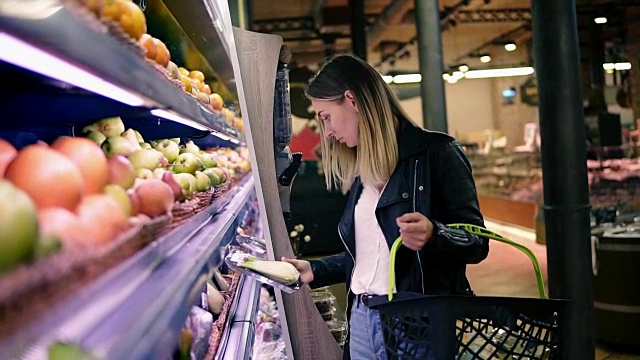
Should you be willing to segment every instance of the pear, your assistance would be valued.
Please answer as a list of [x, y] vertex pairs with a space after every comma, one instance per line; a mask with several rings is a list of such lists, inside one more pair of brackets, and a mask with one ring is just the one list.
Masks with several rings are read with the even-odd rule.
[[176, 138], [170, 138], [169, 140], [174, 142], [179, 145], [181, 141], [182, 140], [178, 137]]
[[151, 149], [153, 148], [150, 143], [144, 142], [139, 144], [142, 150], [143, 149]]
[[113, 117], [100, 120], [90, 125], [85, 127], [82, 132], [97, 131], [101, 133], [107, 137], [113, 137], [118, 136], [124, 132], [125, 128], [123, 123], [120, 117]]
[[202, 192], [204, 191], [208, 191], [211, 187], [211, 182], [209, 176], [204, 173], [200, 171], [196, 171], [195, 176], [197, 184], [197, 190]]
[[109, 137], [102, 143], [101, 147], [104, 152], [108, 157], [114, 155], [118, 154], [120, 155], [129, 156], [134, 150], [128, 140], [120, 136], [112, 136], [114, 137]]
[[135, 169], [139, 169], [143, 168], [145, 169], [154, 170], [159, 167], [162, 162], [163, 157], [162, 153], [152, 149], [139, 149], [131, 153], [128, 157]]
[[171, 172], [167, 171], [165, 171], [162, 175], [162, 176], [161, 180], [170, 186], [174, 194], [174, 197], [176, 201], [182, 201], [186, 198], [185, 197], [183, 190], [181, 186], [176, 180]]
[[195, 155], [199, 155], [200, 153], [200, 148], [192, 141], [188, 141], [185, 145], [183, 152], [188, 153], [194, 154]]
[[128, 217], [132, 215], [132, 206], [130, 198], [127, 192], [123, 187], [113, 184], [109, 184], [104, 187], [103, 193], [114, 199], [122, 209], [125, 215]]
[[145, 141], [141, 134], [136, 130], [134, 130], [134, 132], [136, 139], [139, 144], [142, 143], [146, 142]]
[[211, 186], [218, 186], [222, 184], [221, 178], [220, 177], [216, 172], [212, 171], [213, 169], [214, 168], [210, 168], [203, 171], [203, 173], [209, 177]]
[[178, 174], [173, 174], [173, 176], [176, 181], [182, 189], [185, 198], [191, 198], [194, 192], [197, 191], [197, 182], [195, 176], [191, 174], [187, 173], [180, 173]]
[[135, 130], [131, 129], [128, 129], [122, 133], [121, 136], [129, 141], [129, 142], [134, 150], [138, 150], [141, 149], [140, 144], [137, 139], [136, 137]]

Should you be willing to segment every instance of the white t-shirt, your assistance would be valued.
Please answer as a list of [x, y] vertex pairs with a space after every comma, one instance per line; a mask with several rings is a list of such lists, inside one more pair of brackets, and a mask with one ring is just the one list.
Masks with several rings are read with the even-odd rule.
[[376, 186], [364, 184], [362, 193], [355, 207], [355, 241], [356, 251], [355, 266], [351, 282], [351, 291], [355, 294], [360, 294], [365, 293], [379, 295], [386, 295], [388, 288], [389, 260], [389, 249], [386, 240], [377, 220], [375, 213], [377, 204], [382, 192]]

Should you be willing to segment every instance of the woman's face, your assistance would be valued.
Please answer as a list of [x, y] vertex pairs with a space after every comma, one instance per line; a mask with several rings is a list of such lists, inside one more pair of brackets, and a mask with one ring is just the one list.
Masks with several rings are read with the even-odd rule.
[[343, 101], [335, 101], [311, 99], [312, 105], [324, 127], [324, 134], [327, 138], [332, 137], [337, 141], [351, 148], [358, 146], [358, 139], [359, 131], [358, 127], [359, 121], [359, 115], [353, 95], [350, 91], [346, 91]]

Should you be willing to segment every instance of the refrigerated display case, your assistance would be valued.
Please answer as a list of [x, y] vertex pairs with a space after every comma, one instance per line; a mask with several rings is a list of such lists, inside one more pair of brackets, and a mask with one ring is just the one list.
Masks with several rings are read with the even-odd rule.
[[[79, 353], [101, 359], [152, 359], [179, 357], [186, 322], [194, 305], [206, 309], [206, 286], [214, 269], [221, 268], [224, 253], [240, 230], [259, 237], [261, 232], [254, 180], [249, 168], [228, 161], [228, 148], [240, 154], [246, 146], [242, 123], [237, 104], [237, 79], [230, 52], [233, 35], [226, 1], [194, 0], [187, 6], [175, 0], [136, 1], [132, 3], [144, 14], [146, 33], [164, 45], [172, 60], [151, 58], [138, 24], [127, 23], [127, 1], [100, 2], [63, 0], [35, 1], [7, 0], [0, 7], [0, 137], [19, 150], [38, 142], [50, 144], [62, 136], [83, 137], [99, 119], [119, 117], [126, 128], [136, 130], [147, 145], [155, 140], [172, 138], [184, 145], [189, 143], [223, 157], [226, 182], [195, 193], [189, 199], [174, 203], [167, 214], [143, 218], [120, 233], [114, 242], [98, 250], [91, 249], [70, 256], [64, 249], [40, 259], [27, 261], [0, 274], [0, 359], [43, 359]], [[235, 275], [232, 281], [235, 291], [227, 296], [223, 315], [217, 315], [218, 346], [207, 349], [206, 357], [220, 359], [245, 359], [251, 357], [260, 286], [252, 279]], [[95, 235], [92, 229], [86, 228], [85, 239]], [[218, 94], [227, 101], [222, 105], [213, 94]], [[185, 75], [179, 67], [199, 73]]]

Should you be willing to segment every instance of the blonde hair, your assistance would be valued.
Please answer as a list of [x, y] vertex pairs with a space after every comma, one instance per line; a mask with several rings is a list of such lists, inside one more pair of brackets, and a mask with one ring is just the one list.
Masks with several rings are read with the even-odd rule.
[[325, 137], [323, 124], [320, 120], [322, 161], [327, 189], [339, 188], [343, 193], [348, 192], [354, 182], [356, 177], [360, 176], [362, 182], [378, 186], [384, 185], [395, 169], [399, 160], [397, 134], [400, 119], [409, 120], [395, 95], [375, 69], [357, 57], [347, 54], [340, 54], [328, 60], [311, 81], [305, 92], [306, 96], [311, 99], [334, 101], [341, 102], [345, 100], [344, 95], [348, 89], [353, 94], [359, 115], [359, 135], [357, 148], [350, 148], [332, 138]]

